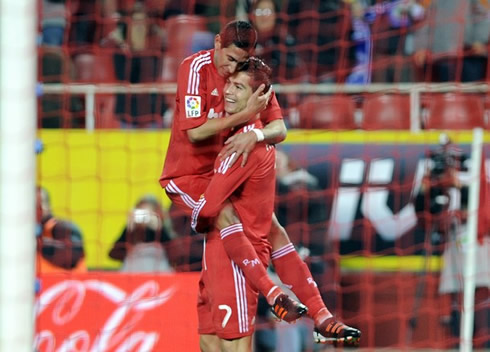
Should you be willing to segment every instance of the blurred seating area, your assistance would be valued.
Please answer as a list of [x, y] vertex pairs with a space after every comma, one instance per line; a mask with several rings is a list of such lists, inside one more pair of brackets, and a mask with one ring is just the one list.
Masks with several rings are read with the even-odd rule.
[[[43, 85], [104, 84], [118, 85], [122, 89], [95, 94], [93, 100], [88, 101], [87, 94], [45, 91], [39, 98], [39, 128], [85, 128], [89, 125], [98, 128], [165, 128], [171, 125], [174, 96], [156, 91], [135, 92], [124, 88], [134, 84], [155, 85], [175, 82], [178, 65], [189, 54], [214, 47], [214, 37], [222, 25], [235, 18], [248, 20], [258, 29], [259, 38], [256, 53], [273, 67], [275, 84], [331, 84], [363, 86], [371, 84], [394, 84], [390, 91], [371, 93], [314, 95], [298, 92], [277, 94], [290, 128], [368, 129], [409, 129], [414, 126], [411, 109], [417, 109], [418, 120], [415, 124], [422, 128], [462, 129], [480, 126], [489, 129], [487, 93], [445, 93], [421, 92], [418, 106], [411, 105], [409, 91], [396, 88], [399, 83], [447, 83], [486, 82], [488, 78], [488, 41], [490, 30], [489, 3], [481, 0], [458, 1], [454, 0], [247, 0], [241, 1], [219, 0], [41, 0], [39, 15], [39, 61], [38, 79]], [[94, 123], [87, 123], [87, 109], [93, 111]]]

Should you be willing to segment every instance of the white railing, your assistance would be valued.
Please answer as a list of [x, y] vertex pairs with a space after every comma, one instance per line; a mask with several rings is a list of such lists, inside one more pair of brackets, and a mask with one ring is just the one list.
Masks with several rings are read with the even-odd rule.
[[[410, 109], [411, 131], [415, 132], [420, 130], [420, 93], [428, 93], [461, 92], [466, 93], [485, 93], [489, 91], [489, 84], [485, 83], [467, 83], [463, 84], [447, 83], [411, 83], [389, 84], [353, 85], [323, 84], [304, 84], [294, 84], [274, 85], [274, 90], [278, 93], [323, 94], [345, 93], [345, 94], [368, 93], [398, 93], [410, 95]], [[68, 93], [85, 95], [86, 130], [93, 130], [95, 127], [95, 94], [102, 94], [128, 93], [135, 94], [152, 93], [169, 94], [175, 94], [176, 90], [176, 83], [152, 83], [150, 84], [134, 84], [130, 85], [110, 84], [99, 84], [95, 85], [87, 84], [44, 84], [41, 86], [43, 94], [61, 94]]]

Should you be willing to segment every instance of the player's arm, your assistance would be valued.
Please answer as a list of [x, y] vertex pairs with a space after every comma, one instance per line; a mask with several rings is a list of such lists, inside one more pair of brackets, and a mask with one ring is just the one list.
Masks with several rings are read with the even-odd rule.
[[239, 112], [225, 118], [209, 119], [200, 126], [187, 130], [187, 134], [190, 141], [194, 143], [204, 140], [219, 133], [224, 130], [240, 125], [250, 120], [266, 107], [270, 94], [268, 93], [261, 95], [265, 85], [261, 85], [248, 100], [246, 108]]
[[210, 182], [206, 190], [199, 200], [198, 204], [194, 209], [192, 215], [192, 220], [191, 224], [194, 230], [199, 229], [199, 222], [205, 218], [212, 218], [218, 215], [225, 202], [242, 183], [253, 173], [256, 168], [257, 163], [250, 163], [244, 168], [231, 164], [233, 157], [233, 155], [221, 162]]
[[[285, 140], [287, 133], [287, 129], [283, 119], [278, 119], [272, 121], [263, 128], [262, 127], [261, 131], [264, 136], [265, 143], [270, 144], [277, 144]], [[251, 135], [255, 135], [255, 139], [254, 144], [258, 142], [259, 137], [253, 131], [249, 131], [247, 138], [252, 136]], [[249, 138], [252, 140], [254, 138]]]
[[282, 118], [282, 114], [275, 95], [273, 95], [271, 101], [270, 105], [262, 114], [261, 119], [265, 125], [264, 128], [257, 130], [232, 136], [225, 142], [225, 146], [220, 154], [221, 159], [224, 159], [236, 152], [236, 158], [243, 155], [241, 165], [244, 166], [247, 161], [249, 153], [253, 150], [257, 142], [265, 141], [268, 144], [276, 144], [281, 142], [287, 137], [287, 129], [283, 119]]

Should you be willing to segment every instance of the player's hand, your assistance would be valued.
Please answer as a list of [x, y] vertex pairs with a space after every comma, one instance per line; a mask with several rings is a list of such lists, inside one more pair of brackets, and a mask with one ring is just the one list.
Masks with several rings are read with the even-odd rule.
[[265, 85], [261, 84], [258, 88], [250, 97], [247, 103], [246, 109], [251, 112], [254, 116], [265, 109], [268, 103], [271, 96], [271, 90], [264, 94], [262, 94], [264, 89], [265, 89]]
[[223, 160], [234, 153], [236, 153], [231, 162], [230, 167], [234, 164], [235, 161], [239, 159], [240, 156], [243, 156], [241, 164], [242, 168], [246, 164], [248, 157], [249, 153], [253, 150], [257, 141], [257, 137], [254, 132], [248, 131], [250, 132], [242, 133], [233, 136], [226, 140], [225, 145], [219, 154], [220, 159]]

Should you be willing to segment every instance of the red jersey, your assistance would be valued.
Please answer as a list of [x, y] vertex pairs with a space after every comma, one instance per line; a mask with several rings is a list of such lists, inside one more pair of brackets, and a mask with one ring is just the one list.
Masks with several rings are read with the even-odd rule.
[[[195, 128], [205, 123], [208, 119], [224, 117], [224, 88], [226, 80], [219, 75], [213, 62], [214, 50], [208, 50], [199, 52], [185, 59], [179, 66], [176, 99], [176, 104], [173, 119], [171, 135], [163, 170], [160, 179], [160, 184], [165, 188], [170, 180], [183, 176], [196, 175], [201, 175], [212, 172], [215, 159], [223, 144], [223, 137], [219, 134], [200, 142], [192, 143], [188, 139], [187, 130]], [[268, 106], [261, 114], [261, 119], [265, 125], [276, 119], [282, 119], [281, 109], [274, 94]]]
[[[217, 216], [227, 198], [231, 201], [243, 225], [244, 231], [252, 245], [269, 245], [267, 238], [270, 229], [274, 206], [276, 178], [275, 165], [275, 147], [264, 143], [258, 143], [249, 155], [246, 165], [242, 167], [239, 160], [229, 167], [230, 160], [234, 155], [222, 161], [216, 159], [214, 174], [207, 188], [193, 212], [192, 217], [193, 227], [201, 217], [212, 217]], [[246, 132], [253, 128], [260, 128], [260, 120], [241, 128], [238, 133]]]

